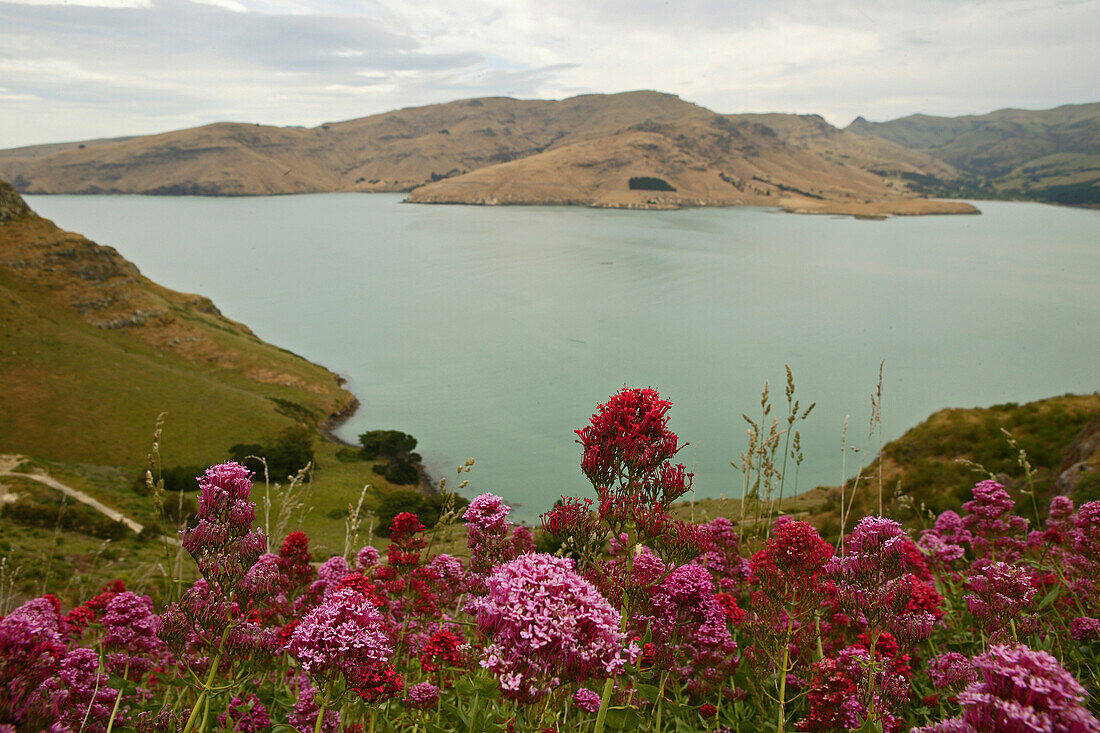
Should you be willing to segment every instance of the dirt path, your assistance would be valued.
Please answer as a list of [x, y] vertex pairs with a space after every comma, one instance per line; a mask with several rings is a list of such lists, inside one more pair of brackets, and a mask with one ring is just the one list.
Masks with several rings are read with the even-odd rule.
[[95, 509], [115, 522], [121, 522], [132, 531], [140, 534], [144, 528], [141, 524], [83, 492], [65, 485], [41, 471], [30, 473], [17, 472], [13, 470], [22, 462], [23, 458], [19, 455], [3, 454], [0, 458], [0, 477], [7, 475], [33, 480], [55, 489], [70, 497]]

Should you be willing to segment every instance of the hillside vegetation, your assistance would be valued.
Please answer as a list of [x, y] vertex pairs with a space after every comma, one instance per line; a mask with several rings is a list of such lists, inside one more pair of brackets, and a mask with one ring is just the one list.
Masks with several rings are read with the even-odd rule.
[[[351, 449], [327, 438], [326, 426], [358, 404], [333, 372], [259, 339], [248, 327], [225, 317], [208, 298], [169, 290], [149, 280], [115, 250], [63, 230], [32, 212], [9, 184], [0, 181], [0, 464], [19, 466], [12, 474], [0, 469], [0, 593], [15, 572], [22, 593], [48, 578], [73, 578], [73, 592], [123, 573], [137, 581], [165, 558], [161, 545], [105, 522], [102, 516], [19, 474], [39, 471], [157, 531], [174, 534], [177, 505], [193, 511], [195, 478], [204, 467], [226, 460], [235, 450], [271, 457], [274, 513], [289, 505], [289, 529], [304, 528], [326, 549], [342, 549], [349, 510], [361, 501], [363, 516], [397, 487]], [[160, 516], [138, 476], [146, 469], [159, 414], [165, 413], [157, 463], [166, 478], [183, 474], [186, 494], [167, 502], [170, 517]], [[287, 476], [312, 459], [313, 471], [295, 500], [286, 495]], [[278, 460], [288, 434], [302, 448], [293, 460]]]
[[[971, 498], [971, 488], [979, 481], [994, 475], [1021, 504], [1021, 513], [1032, 513], [1031, 492], [1043, 517], [1053, 495], [1069, 495], [1077, 504], [1100, 499], [1100, 393], [1085, 395], [1065, 395], [1023, 404], [1009, 403], [987, 407], [942, 409], [884, 446], [880, 456], [869, 462], [846, 486], [846, 504], [856, 492], [850, 519], [877, 512], [880, 470], [886, 514], [913, 528], [926, 527], [928, 514], [957, 509]], [[834, 542], [840, 532], [840, 487], [819, 487], [783, 500], [782, 511], [815, 524], [825, 538]], [[741, 503], [737, 498], [703, 499], [676, 506], [680, 518], [741, 517]], [[746, 507], [746, 517], [754, 517], [758, 507]], [[1021, 462], [1021, 450], [1028, 465]]]
[[175, 292], [150, 281], [113, 249], [61, 229], [30, 211], [7, 184], [0, 184], [6, 215], [0, 226], [0, 348], [0, 451], [30, 453], [61, 460], [108, 465], [143, 465], [158, 413], [169, 412], [166, 436], [174, 460], [196, 463], [219, 457], [232, 443], [253, 442], [300, 422], [313, 426], [354, 406], [354, 399], [328, 370], [260, 340], [244, 325], [228, 319], [205, 297]]
[[881, 123], [869, 122], [860, 116], [845, 129], [861, 135], [878, 137], [935, 157], [955, 167], [966, 175], [948, 180], [934, 176], [923, 178], [910, 174], [904, 176], [919, 189], [935, 195], [956, 195], [986, 198], [1017, 198], [1068, 204], [1100, 205], [1100, 102], [1038, 111], [1007, 109], [986, 114], [953, 118], [915, 115]]
[[[558, 101], [499, 98], [474, 99], [401, 110], [309, 129], [223, 123], [151, 136], [0, 151], [0, 173], [25, 193], [129, 193], [175, 195], [240, 195], [344, 191], [414, 191], [413, 202], [560, 204], [652, 208], [694, 205], [776, 205], [790, 210], [878, 215], [892, 213], [975, 213], [967, 204], [924, 201], [910, 191], [901, 176], [955, 180], [957, 171], [937, 159], [882, 140], [873, 140], [836, 129], [817, 116], [773, 115], [720, 115], [671, 95], [654, 92], [634, 92], [612, 95], [586, 95]], [[676, 192], [631, 190], [630, 178], [662, 177]]]

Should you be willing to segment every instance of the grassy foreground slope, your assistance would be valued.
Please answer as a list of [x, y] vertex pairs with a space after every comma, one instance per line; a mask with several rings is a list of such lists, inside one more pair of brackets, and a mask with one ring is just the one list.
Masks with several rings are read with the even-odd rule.
[[208, 298], [171, 291], [147, 279], [115, 250], [59, 228], [28, 210], [8, 184], [0, 184], [4, 215], [0, 222], [0, 451], [47, 456], [52, 459], [104, 465], [138, 466], [144, 463], [157, 415], [166, 410], [165, 449], [173, 463], [202, 462], [221, 455], [233, 443], [255, 441], [301, 422], [312, 426], [353, 406], [354, 399], [328, 370], [260, 340], [245, 326], [223, 316]]
[[[306, 428], [316, 460], [311, 483], [288, 495], [286, 476], [272, 475], [272, 534], [280, 511], [288, 507], [281, 531], [305, 530], [319, 554], [343, 551], [347, 510], [362, 498], [365, 516], [393, 486], [319, 429], [333, 416], [355, 409], [356, 401], [331, 371], [257, 338], [246, 326], [224, 317], [208, 298], [171, 291], [149, 280], [113, 249], [61, 229], [32, 212], [9, 184], [0, 181], [0, 459], [16, 468], [0, 470], [0, 615], [8, 601], [41, 593], [44, 584], [63, 584], [62, 596], [85, 597], [114, 576], [153, 593], [172, 564], [159, 540], [116, 527], [95, 511], [22, 474], [42, 473], [148, 527], [173, 535], [175, 519], [158, 516], [151, 497], [135, 489], [134, 478], [146, 467], [158, 414], [167, 412], [158, 452], [164, 467], [206, 466], [226, 460], [231, 445], [254, 443], [267, 446], [288, 428]], [[371, 519], [365, 518], [361, 534], [367, 534]], [[183, 496], [184, 503], [197, 500], [192, 492]]]
[[858, 118], [845, 129], [861, 135], [878, 137], [935, 157], [955, 167], [967, 175], [949, 181], [933, 176], [921, 178], [911, 174], [906, 177], [918, 188], [937, 195], [960, 195], [984, 198], [1017, 198], [1067, 204], [1100, 205], [1100, 103], [1060, 106], [1042, 111], [1003, 109], [988, 114], [953, 118], [918, 115], [877, 123]]

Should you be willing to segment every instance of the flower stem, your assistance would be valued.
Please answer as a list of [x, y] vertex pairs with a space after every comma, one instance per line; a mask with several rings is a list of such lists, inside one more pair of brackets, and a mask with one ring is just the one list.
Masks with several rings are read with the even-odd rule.
[[207, 701], [209, 690], [213, 687], [213, 683], [219, 667], [223, 653], [224, 644], [232, 628], [232, 624], [226, 627], [220, 640], [216, 654], [211, 664], [209, 672], [201, 690], [199, 697], [191, 711], [190, 715], [184, 728], [183, 733], [190, 733], [194, 730], [198, 717], [199, 711]]
[[613, 677], [607, 677], [601, 699], [601, 704], [594, 727], [594, 733], [603, 733], [608, 709], [613, 688]]
[[327, 686], [320, 706], [315, 724], [313, 733], [320, 733], [323, 725], [324, 717], [327, 707], [330, 702], [333, 689], [335, 684], [335, 680], [331, 680]]

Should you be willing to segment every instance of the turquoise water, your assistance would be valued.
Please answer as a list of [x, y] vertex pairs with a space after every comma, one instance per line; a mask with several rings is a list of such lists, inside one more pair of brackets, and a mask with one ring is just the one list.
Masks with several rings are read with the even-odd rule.
[[468, 494], [492, 490], [518, 505], [517, 515], [531, 520], [558, 496], [585, 491], [574, 434], [600, 402], [624, 385], [656, 387], [674, 403], [670, 424], [690, 445], [682, 454], [701, 496], [739, 495], [741, 475], [728, 465], [746, 445], [742, 412], [758, 416], [760, 390], [770, 378], [774, 400], [783, 401], [784, 363], [794, 370], [798, 399], [818, 405], [801, 430], [806, 459], [797, 478], [802, 489], [841, 479], [841, 429], [850, 415], [849, 444], [863, 447], [880, 361], [885, 361], [883, 424], [886, 441], [938, 410], [1100, 390], [1100, 212], [1020, 203], [978, 202], [982, 216], [896, 218], [879, 222], [783, 214], [748, 208], [645, 212], [558, 207], [475, 207], [404, 205], [399, 195], [332, 194], [230, 199], [197, 198], [30, 196], [29, 204], [64, 227], [115, 247], [151, 278], [172, 288], [209, 295], [227, 316], [245, 322], [261, 337], [345, 374], [363, 407], [339, 432], [349, 440], [368, 428], [395, 428], [414, 434], [434, 475], [448, 475], [469, 455], [477, 458]]

